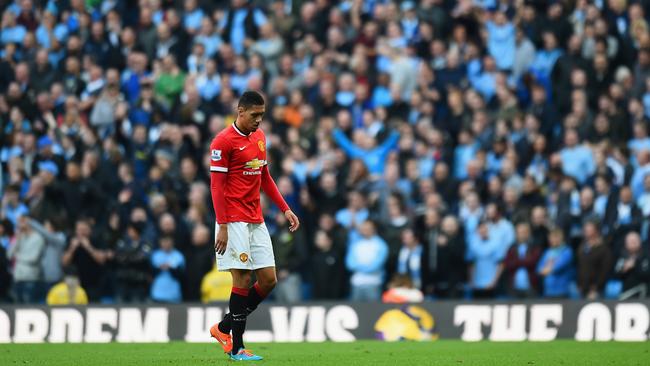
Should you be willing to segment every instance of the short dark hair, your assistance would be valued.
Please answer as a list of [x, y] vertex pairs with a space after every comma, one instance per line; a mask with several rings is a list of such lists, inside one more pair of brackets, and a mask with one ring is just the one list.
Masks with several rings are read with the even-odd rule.
[[244, 92], [241, 96], [238, 103], [238, 107], [242, 107], [246, 109], [252, 106], [263, 106], [265, 103], [263, 96], [259, 93], [255, 91], [249, 91]]
[[139, 235], [140, 235], [144, 232], [146, 224], [144, 222], [136, 221], [130, 221], [127, 227], [130, 228], [134, 229], [137, 233]]

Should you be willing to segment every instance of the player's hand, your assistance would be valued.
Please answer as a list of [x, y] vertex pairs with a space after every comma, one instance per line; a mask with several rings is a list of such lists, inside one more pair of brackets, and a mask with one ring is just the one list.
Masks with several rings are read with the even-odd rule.
[[284, 212], [285, 217], [289, 222], [290, 226], [289, 228], [290, 232], [294, 232], [299, 228], [300, 224], [298, 217], [290, 210], [288, 210]]
[[225, 225], [219, 225], [219, 229], [216, 240], [214, 245], [215, 251], [217, 254], [222, 255], [225, 253], [227, 245], [228, 237], [227, 225], [223, 224]]

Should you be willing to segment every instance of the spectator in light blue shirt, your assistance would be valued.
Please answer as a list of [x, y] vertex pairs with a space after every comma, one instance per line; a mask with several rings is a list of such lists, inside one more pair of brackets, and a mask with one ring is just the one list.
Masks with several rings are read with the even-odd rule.
[[0, 40], [3, 44], [12, 43], [22, 44], [24, 38], [27, 33], [27, 31], [25, 27], [16, 23], [16, 17], [13, 13], [9, 11], [5, 11], [2, 18], [2, 28], [0, 31]]
[[486, 206], [485, 211], [489, 231], [491, 237], [499, 238], [501, 245], [502, 254], [504, 258], [508, 250], [515, 240], [515, 229], [513, 224], [507, 219], [502, 217], [502, 210], [497, 203], [491, 203]]
[[209, 17], [203, 17], [201, 24], [200, 33], [194, 38], [195, 42], [203, 44], [205, 48], [205, 54], [210, 58], [214, 56], [217, 52], [223, 43], [221, 37], [215, 32], [213, 23]]
[[373, 107], [385, 107], [390, 106], [393, 102], [390, 90], [388, 86], [390, 80], [388, 74], [384, 73], [380, 73], [378, 77], [377, 85], [373, 88], [371, 99]]
[[5, 190], [0, 209], [0, 217], [6, 218], [11, 222], [14, 227], [18, 224], [18, 218], [29, 213], [28, 207], [23, 203], [19, 201], [19, 195], [20, 191], [19, 187], [12, 185], [8, 185]]
[[596, 166], [593, 154], [590, 148], [584, 145], [580, 145], [577, 131], [571, 129], [566, 132], [564, 141], [566, 146], [560, 151], [563, 173], [576, 179], [579, 184], [583, 184], [596, 172]]
[[174, 242], [172, 237], [162, 237], [159, 242], [160, 248], [153, 252], [151, 258], [151, 263], [156, 274], [151, 287], [151, 297], [154, 301], [161, 302], [169, 302], [176, 303], [182, 301], [182, 296], [180, 280], [185, 269], [185, 260], [182, 254], [178, 250], [174, 249]]
[[459, 143], [454, 152], [454, 178], [459, 179], [464, 179], [468, 177], [467, 168], [468, 163], [476, 157], [479, 147], [472, 134], [469, 130], [462, 130], [459, 134]]
[[487, 153], [486, 160], [486, 170], [489, 179], [493, 176], [498, 175], [501, 170], [507, 148], [507, 140], [504, 138], [495, 139], [492, 145], [492, 150]]
[[415, 3], [411, 0], [402, 2], [401, 7], [403, 14], [400, 24], [404, 32], [404, 36], [410, 41], [414, 40], [418, 32], [419, 22], [416, 12]]
[[201, 73], [205, 71], [205, 65], [208, 59], [208, 58], [205, 52], [205, 48], [203, 44], [198, 42], [193, 45], [192, 49], [192, 53], [188, 56], [187, 63], [187, 68], [190, 75], [195, 75]]
[[382, 238], [377, 235], [375, 225], [370, 221], [365, 221], [361, 224], [358, 234], [356, 231], [351, 233], [345, 261], [347, 269], [352, 273], [350, 280], [351, 290], [351, 300], [356, 301], [379, 301], [381, 294], [382, 284], [384, 280], [385, 272], [385, 266], [388, 255], [388, 245]]
[[630, 182], [630, 186], [632, 190], [635, 199], [637, 199], [643, 194], [644, 188], [644, 181], [646, 176], [650, 175], [650, 151], [642, 151], [637, 154], [637, 159], [638, 167], [635, 168]]
[[482, 8], [486, 10], [488, 10], [495, 9], [497, 5], [497, 0], [473, 0], [474, 5]]
[[531, 73], [535, 76], [538, 82], [544, 86], [547, 91], [550, 91], [550, 76], [554, 66], [559, 57], [562, 55], [562, 51], [557, 46], [557, 40], [555, 36], [551, 31], [547, 31], [543, 35], [544, 48], [538, 51], [530, 69]]
[[204, 16], [203, 10], [197, 6], [197, 0], [184, 0], [184, 8], [185, 10], [183, 18], [183, 24], [186, 30], [190, 33], [194, 34], [201, 27], [201, 23]]
[[464, 224], [466, 238], [468, 241], [475, 235], [480, 221], [483, 216], [484, 210], [481, 204], [478, 194], [474, 191], [471, 191], [466, 194], [464, 199], [460, 206], [458, 215]]
[[370, 174], [377, 175], [383, 174], [385, 163], [389, 153], [396, 147], [399, 139], [399, 132], [393, 131], [379, 146], [375, 146], [375, 139], [360, 130], [354, 132], [359, 134], [356, 140], [358, 140], [364, 145], [360, 146], [350, 140], [343, 131], [337, 128], [333, 131], [332, 135], [337, 144], [343, 149], [350, 159], [358, 159], [362, 160], [368, 169]]
[[496, 94], [496, 67], [495, 60], [490, 56], [484, 56], [482, 64], [479, 59], [475, 59], [469, 62], [467, 68], [467, 76], [471, 86], [479, 92], [487, 102]]
[[221, 91], [221, 79], [217, 71], [216, 61], [213, 59], [208, 59], [205, 65], [205, 72], [199, 75], [196, 80], [196, 85], [200, 95], [204, 100], [211, 100], [218, 95]]
[[229, 42], [236, 54], [241, 55], [244, 51], [244, 40], [247, 38], [252, 38], [252, 36], [246, 28], [246, 21], [248, 17], [252, 17], [252, 20], [255, 27], [259, 28], [267, 22], [267, 18], [260, 9], [246, 6], [246, 1], [240, 0], [233, 0], [231, 9], [224, 14], [219, 23], [219, 28], [225, 40]]
[[473, 296], [476, 298], [490, 298], [494, 296], [494, 290], [503, 271], [503, 258], [501, 245], [499, 239], [490, 235], [488, 226], [486, 222], [480, 222], [477, 233], [471, 237], [468, 243], [467, 260], [470, 264], [470, 284], [473, 289]]
[[564, 232], [560, 228], [555, 228], [549, 234], [549, 242], [550, 246], [542, 255], [537, 267], [537, 272], [542, 279], [543, 297], [563, 298], [569, 296], [570, 286], [575, 277], [575, 272], [573, 254], [572, 249], [564, 243]]
[[488, 21], [486, 24], [486, 29], [488, 34], [487, 45], [489, 53], [495, 60], [497, 67], [502, 70], [508, 70], [513, 67], [515, 54], [515, 36], [516, 34], [514, 25], [510, 22], [508, 20], [503, 12], [497, 12], [494, 16], [494, 21]]
[[641, 151], [650, 151], [650, 138], [647, 133], [647, 128], [644, 122], [638, 122], [634, 124], [633, 131], [634, 138], [628, 141], [628, 147], [630, 150], [632, 163], [635, 165], [637, 164], [636, 158], [636, 154]]
[[235, 72], [230, 75], [230, 87], [240, 95], [249, 88], [248, 84], [250, 79], [259, 73], [249, 69], [245, 58], [241, 57], [237, 57], [235, 64]]
[[422, 275], [421, 266], [423, 255], [423, 246], [421, 245], [412, 229], [408, 228], [402, 231], [401, 240], [402, 238], [402, 247], [400, 248], [397, 260], [397, 272], [401, 274], [409, 276], [415, 287], [421, 289], [422, 287]]
[[[11, 0], [11, 4], [7, 5], [6, 11], [13, 13], [16, 17], [20, 15], [22, 11], [21, 8], [21, 0]], [[8, 1], [4, 1], [5, 4]]]
[[338, 223], [347, 229], [356, 229], [363, 222], [369, 218], [369, 212], [364, 197], [359, 191], [353, 191], [348, 194], [348, 202], [347, 207], [336, 212], [335, 220]]
[[46, 11], [43, 16], [43, 21], [36, 30], [35, 35], [36, 40], [39, 45], [49, 50], [53, 47], [53, 41], [55, 40], [60, 43], [66, 41], [68, 34], [68, 29], [63, 23], [56, 23], [56, 19], [54, 14], [48, 11]]

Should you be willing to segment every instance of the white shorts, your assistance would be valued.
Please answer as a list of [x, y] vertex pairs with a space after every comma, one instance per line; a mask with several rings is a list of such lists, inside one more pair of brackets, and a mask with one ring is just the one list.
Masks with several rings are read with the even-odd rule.
[[[239, 269], [254, 270], [269, 267], [275, 267], [274, 257], [271, 239], [265, 223], [259, 223], [233, 222], [227, 224], [228, 236], [228, 241], [226, 250], [223, 255], [216, 254], [217, 265], [218, 271], [228, 271], [231, 269]], [[215, 242], [219, 229], [218, 223], [215, 227]]]

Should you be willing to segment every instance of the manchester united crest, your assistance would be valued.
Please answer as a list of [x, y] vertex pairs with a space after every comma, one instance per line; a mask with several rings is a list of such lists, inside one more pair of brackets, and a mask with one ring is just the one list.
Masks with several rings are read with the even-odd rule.
[[240, 261], [244, 263], [246, 263], [248, 260], [248, 255], [245, 253], [241, 253], [239, 256]]
[[262, 140], [258, 140], [258, 146], [260, 151], [264, 152], [265, 150], [265, 145], [263, 141]]

